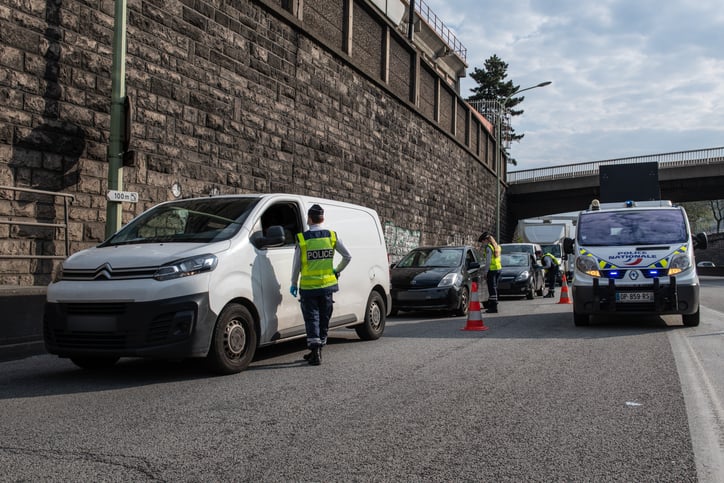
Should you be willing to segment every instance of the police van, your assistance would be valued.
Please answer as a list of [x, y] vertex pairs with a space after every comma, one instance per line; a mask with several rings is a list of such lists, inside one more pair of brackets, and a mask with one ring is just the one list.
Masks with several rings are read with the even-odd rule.
[[63, 262], [48, 289], [44, 317], [44, 340], [49, 353], [70, 359], [81, 368], [97, 368], [113, 365], [120, 357], [142, 357], [171, 359], [205, 358], [213, 371], [226, 374], [242, 371], [251, 362], [258, 347], [305, 336], [305, 327], [298, 300], [289, 293], [296, 234], [306, 230], [307, 210], [316, 203], [325, 209], [325, 226], [335, 231], [353, 257], [340, 276], [330, 328], [353, 327], [360, 338], [371, 341], [382, 336], [391, 304], [387, 252], [381, 224], [375, 210], [343, 202], [290, 194], [260, 194], [220, 196], [163, 202], [141, 214], [100, 245], [74, 254]]
[[692, 238], [688, 219], [684, 209], [667, 201], [631, 201], [601, 204], [595, 199], [588, 209], [578, 214], [576, 239], [567, 238], [564, 243], [565, 251], [575, 257], [572, 290], [574, 323], [578, 326], [589, 325], [591, 314], [681, 314], [685, 326], [697, 326], [700, 320], [699, 301], [700, 285], [695, 266], [694, 249], [705, 249], [708, 241], [704, 232]]

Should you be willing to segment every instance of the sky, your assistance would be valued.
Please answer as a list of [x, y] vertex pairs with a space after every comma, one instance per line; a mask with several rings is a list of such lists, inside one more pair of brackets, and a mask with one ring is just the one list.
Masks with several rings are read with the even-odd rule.
[[468, 97], [476, 84], [469, 74], [494, 54], [508, 64], [508, 79], [521, 89], [547, 81], [553, 84], [521, 93], [526, 99], [515, 108], [524, 110], [523, 115], [512, 117], [512, 126], [524, 139], [511, 145], [509, 153], [517, 162], [516, 170], [718, 147], [724, 146], [724, 5], [721, 0], [423, 0], [467, 48], [468, 75], [461, 80], [461, 96]]

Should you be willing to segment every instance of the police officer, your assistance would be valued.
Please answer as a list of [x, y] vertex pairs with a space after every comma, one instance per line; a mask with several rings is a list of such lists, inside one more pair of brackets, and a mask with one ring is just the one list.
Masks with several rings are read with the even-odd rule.
[[[319, 204], [313, 204], [308, 211], [308, 230], [298, 234], [293, 262], [290, 292], [295, 298], [298, 292], [306, 330], [308, 353], [303, 357], [312, 365], [320, 365], [322, 347], [326, 344], [330, 318], [333, 311], [333, 293], [338, 291], [337, 278], [351, 260], [351, 256], [334, 231], [325, 229], [321, 226], [324, 221], [324, 210]], [[333, 260], [335, 250], [343, 257], [340, 263], [334, 268]]]
[[502, 266], [500, 254], [501, 254], [501, 249], [491, 234], [486, 231], [479, 237], [478, 241], [483, 244], [485, 263], [482, 268], [486, 273], [486, 282], [488, 290], [487, 313], [498, 313], [498, 282], [501, 274]]
[[537, 250], [536, 253], [541, 259], [542, 264], [546, 271], [546, 278], [548, 287], [548, 291], [544, 298], [551, 298], [555, 297], [555, 285], [557, 276], [559, 272], [559, 267], [560, 263], [555, 256], [547, 252], [544, 255], [541, 250]]

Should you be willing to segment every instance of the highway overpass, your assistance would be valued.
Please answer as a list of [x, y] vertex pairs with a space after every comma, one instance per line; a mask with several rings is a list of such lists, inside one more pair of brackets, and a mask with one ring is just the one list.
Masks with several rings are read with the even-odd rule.
[[509, 226], [513, 226], [520, 219], [585, 209], [594, 198], [600, 198], [599, 167], [607, 165], [646, 163], [657, 162], [659, 167], [658, 176], [662, 199], [669, 199], [676, 203], [694, 201], [724, 199], [724, 147], [642, 156], [508, 172], [506, 180], [509, 187], [506, 192], [507, 212]]

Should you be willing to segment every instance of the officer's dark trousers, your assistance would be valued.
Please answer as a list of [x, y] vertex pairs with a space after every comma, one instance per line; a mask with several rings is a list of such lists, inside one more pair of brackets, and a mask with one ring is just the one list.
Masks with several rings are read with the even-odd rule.
[[551, 293], [555, 291], [556, 280], [559, 270], [559, 266], [552, 266], [551, 268], [547, 269], [546, 273], [547, 283], [548, 288]]
[[304, 318], [307, 337], [307, 345], [309, 349], [320, 348], [326, 344], [329, 326], [329, 322], [333, 311], [333, 293], [331, 292], [314, 295], [305, 294], [305, 291], [300, 291], [300, 300], [302, 313]]
[[501, 270], [489, 270], [486, 275], [486, 279], [488, 291], [488, 302], [487, 307], [489, 310], [493, 310], [497, 309], [498, 301], [498, 282], [501, 274]]

